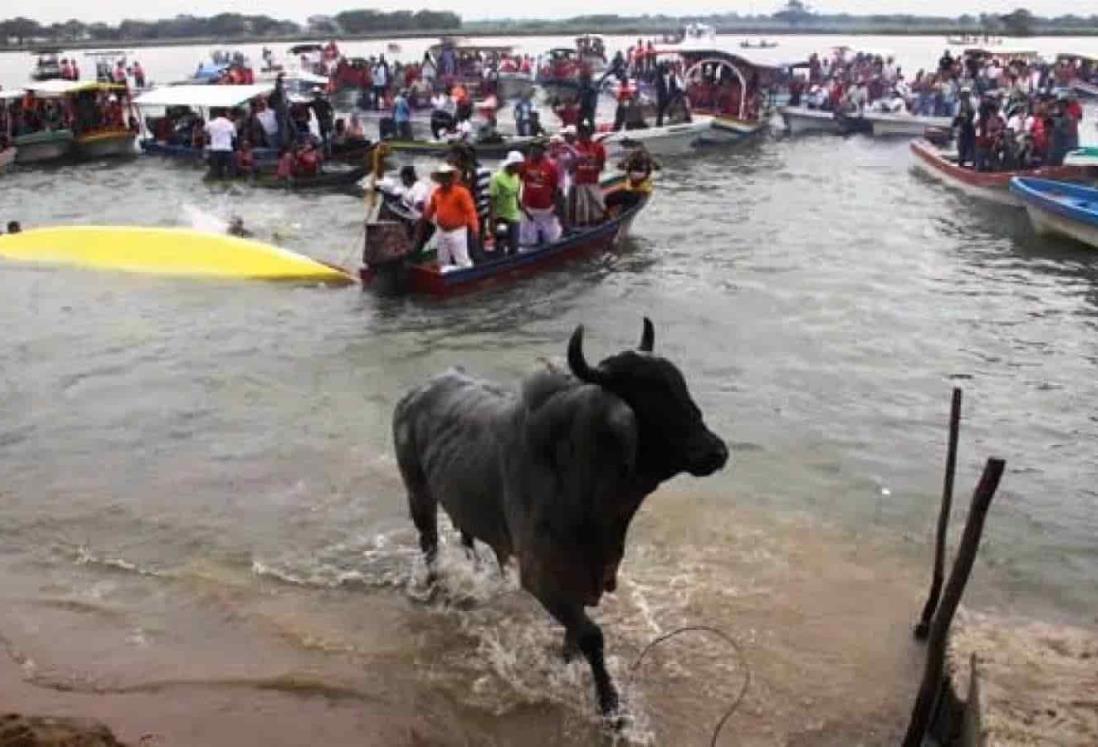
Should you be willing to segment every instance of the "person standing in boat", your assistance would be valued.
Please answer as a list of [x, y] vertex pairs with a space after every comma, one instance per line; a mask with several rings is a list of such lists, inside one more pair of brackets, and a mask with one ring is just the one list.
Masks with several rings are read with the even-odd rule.
[[953, 119], [953, 125], [957, 132], [957, 166], [963, 166], [969, 164], [976, 168], [976, 111], [973, 107], [971, 93], [964, 87], [961, 91], [961, 107]]
[[593, 81], [589, 70], [585, 69], [581, 72], [577, 93], [579, 105], [579, 123], [588, 123], [593, 130], [596, 126], [596, 114], [599, 92]]
[[546, 155], [545, 142], [535, 141], [529, 145], [527, 157], [519, 172], [523, 183], [522, 198], [523, 218], [520, 230], [520, 241], [522, 245], [529, 246], [555, 242], [561, 237], [562, 229], [556, 211], [558, 205], [560, 179], [558, 167]]
[[577, 226], [586, 226], [602, 221], [606, 211], [600, 181], [600, 177], [607, 159], [605, 147], [592, 139], [592, 131], [586, 124], [582, 124], [577, 131], [578, 138], [575, 147], [576, 156], [574, 183], [574, 216], [570, 224]]
[[135, 60], [133, 64], [133, 70], [134, 84], [136, 88], [141, 89], [146, 88], [146, 79], [145, 72], [139, 61]]
[[310, 106], [316, 118], [318, 129], [325, 153], [331, 155], [331, 138], [334, 125], [334, 109], [322, 92], [316, 91]]
[[413, 140], [411, 120], [411, 109], [408, 97], [408, 93], [406, 89], [401, 89], [393, 101], [393, 119], [396, 131], [396, 138], [402, 140]]
[[520, 242], [521, 214], [519, 199], [523, 183], [518, 173], [526, 160], [518, 151], [510, 151], [499, 171], [492, 176], [489, 189], [490, 203], [488, 231], [495, 236], [501, 228], [504, 238], [504, 250], [509, 256], [518, 252]]
[[235, 124], [229, 119], [224, 110], [213, 110], [214, 118], [204, 126], [205, 133], [208, 137], [209, 148], [210, 174], [213, 178], [222, 179], [229, 175], [232, 169], [233, 162], [234, 138], [236, 134]]
[[473, 263], [470, 259], [468, 249], [470, 237], [479, 233], [479, 222], [473, 199], [468, 190], [456, 181], [457, 171], [450, 163], [442, 163], [431, 175], [438, 185], [427, 202], [423, 214], [423, 220], [434, 223], [437, 259], [441, 272], [472, 267]]

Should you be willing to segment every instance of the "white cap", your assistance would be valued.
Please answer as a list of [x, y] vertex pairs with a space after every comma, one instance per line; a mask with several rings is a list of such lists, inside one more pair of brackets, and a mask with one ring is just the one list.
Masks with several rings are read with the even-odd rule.
[[525, 162], [525, 158], [520, 152], [512, 150], [507, 155], [503, 163], [503, 167], [505, 168], [511, 165], [521, 164]]
[[573, 135], [577, 134], [577, 128], [573, 125], [570, 124], [563, 127], [559, 131], [561, 135]]
[[432, 175], [452, 174], [457, 172], [457, 170], [454, 166], [447, 162], [444, 162], [432, 170]]

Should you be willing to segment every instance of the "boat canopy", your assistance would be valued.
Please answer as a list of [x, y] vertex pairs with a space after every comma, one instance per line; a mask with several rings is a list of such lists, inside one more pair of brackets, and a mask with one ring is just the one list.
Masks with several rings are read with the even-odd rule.
[[229, 108], [239, 106], [257, 97], [270, 94], [274, 88], [274, 84], [230, 85], [187, 84], [159, 87], [138, 96], [134, 102], [139, 106], [185, 106], [207, 108]]
[[120, 84], [111, 84], [92, 81], [75, 81], [56, 79], [35, 83], [25, 88], [40, 97], [61, 97], [87, 91], [99, 91], [126, 92], [127, 86]]

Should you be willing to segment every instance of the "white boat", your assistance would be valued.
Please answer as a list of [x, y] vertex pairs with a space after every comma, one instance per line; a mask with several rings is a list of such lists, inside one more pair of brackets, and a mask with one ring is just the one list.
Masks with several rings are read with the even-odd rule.
[[928, 129], [939, 128], [950, 128], [952, 124], [952, 117], [920, 116], [904, 113], [900, 114], [866, 111], [863, 116], [864, 120], [872, 124], [873, 136], [889, 136], [922, 137]]
[[695, 116], [690, 122], [638, 129], [616, 131], [596, 136], [606, 148], [610, 158], [616, 158], [638, 145], [642, 145], [652, 154], [658, 156], [671, 156], [687, 154], [706, 144], [708, 138], [713, 138], [711, 117]]
[[795, 135], [806, 133], [830, 133], [839, 134], [843, 131], [841, 123], [834, 116], [833, 112], [800, 106], [783, 106], [778, 109], [790, 134]]

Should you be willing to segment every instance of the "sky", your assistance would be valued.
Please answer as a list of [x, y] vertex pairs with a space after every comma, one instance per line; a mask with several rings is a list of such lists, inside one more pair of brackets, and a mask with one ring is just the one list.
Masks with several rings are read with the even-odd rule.
[[[333, 14], [346, 9], [369, 8], [384, 10], [417, 9], [454, 10], [467, 19], [514, 17], [554, 18], [593, 13], [614, 13], [624, 15], [668, 13], [676, 15], [736, 12], [743, 14], [763, 14], [773, 12], [785, 3], [780, 0], [601, 0], [596, 5], [589, 0], [549, 0], [543, 3], [516, 4], [497, 0], [409, 0], [401, 2], [366, 0], [266, 0], [262, 3], [246, 0], [104, 0], [73, 5], [72, 0], [38, 0], [28, 5], [6, 2], [0, 6], [0, 18], [23, 14], [41, 22], [63, 21], [74, 17], [84, 22], [101, 21], [115, 23], [125, 18], [144, 19], [168, 17], [182, 13], [204, 16], [225, 12], [258, 13], [302, 22], [308, 15]], [[1022, 5], [1038, 15], [1098, 14], [1098, 4], [1087, 0], [895, 0], [809, 0], [810, 8], [822, 12], [844, 12], [859, 14], [900, 12], [927, 15], [957, 16], [963, 13], [1004, 13]]]

